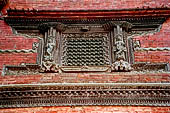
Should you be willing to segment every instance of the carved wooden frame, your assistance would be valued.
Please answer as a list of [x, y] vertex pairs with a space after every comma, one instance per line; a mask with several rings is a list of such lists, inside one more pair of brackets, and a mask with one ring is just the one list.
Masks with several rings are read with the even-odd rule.
[[[5, 16], [5, 21], [11, 26], [19, 33], [23, 34], [27, 34], [30, 36], [38, 36], [40, 40], [39, 42], [38, 53], [36, 68], [39, 67], [39, 72], [90, 72], [88, 71], [94, 72], [98, 72], [125, 71], [131, 71], [132, 67], [136, 69], [133, 59], [133, 50], [134, 52], [133, 42], [132, 38], [128, 38], [136, 34], [142, 31], [142, 32], [146, 32], [154, 30], [158, 28], [169, 16], [170, 11], [168, 8], [154, 9], [150, 9], [145, 9], [133, 10], [135, 9], [127, 10], [117, 10], [91, 11], [91, 10], [86, 13], [86, 11], [48, 11], [26, 10], [9, 9], [7, 18]], [[62, 38], [64, 34], [71, 33], [90, 33], [91, 31], [96, 32], [108, 32], [110, 39], [110, 43], [108, 46], [110, 50], [109, 59], [110, 57], [110, 64], [105, 66], [81, 66], [77, 67], [75, 66], [69, 67], [71, 66], [65, 66], [61, 65], [62, 49], [61, 42], [62, 44]], [[161, 64], [164, 66], [163, 70], [166, 70], [164, 64]], [[9, 69], [5, 68], [5, 70], [11, 70]], [[113, 16], [107, 16], [111, 14]], [[26, 18], [21, 18], [24, 16]], [[33, 15], [37, 15], [36, 17]], [[19, 24], [22, 23], [22, 25]]]
[[[95, 24], [97, 23], [91, 24], [71, 25], [67, 25], [67, 26], [61, 23], [50, 22], [41, 24], [39, 27], [42, 32], [44, 32], [44, 45], [42, 49], [43, 49], [43, 55], [41, 56], [42, 61], [40, 61], [42, 72], [52, 72], [50, 71], [56, 72], [63, 71], [65, 72], [88, 71], [129, 71], [132, 69], [129, 62], [131, 57], [129, 57], [130, 53], [129, 54], [130, 50], [132, 54], [132, 50], [128, 49], [128, 45], [127, 34], [126, 32], [133, 26], [131, 24], [125, 21], [122, 21], [116, 22], [113, 21], [105, 24]], [[95, 37], [104, 38], [104, 36], [106, 41], [103, 47], [107, 46], [108, 51], [104, 51], [108, 54], [103, 54], [109, 58], [104, 58], [104, 60], [109, 60], [109, 61], [108, 65], [98, 66], [84, 66], [86, 65], [78, 66], [63, 66], [63, 57], [67, 57], [62, 53], [66, 51], [64, 50], [63, 49], [65, 39], [74, 38], [82, 37], [95, 39]]]

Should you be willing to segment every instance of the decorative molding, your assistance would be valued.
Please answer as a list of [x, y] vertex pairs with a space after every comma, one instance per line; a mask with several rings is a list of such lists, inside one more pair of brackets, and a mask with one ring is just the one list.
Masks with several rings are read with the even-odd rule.
[[13, 49], [9, 50], [0, 50], [0, 53], [37, 53], [37, 51], [32, 49], [22, 49], [20, 50]]
[[43, 39], [39, 36], [37, 36], [33, 35], [33, 36], [29, 34], [21, 33], [17, 33], [19, 32], [14, 29], [12, 29], [13, 33], [14, 34], [18, 36], [22, 36], [28, 38], [36, 38], [40, 40], [41, 40]]
[[138, 51], [170, 51], [170, 47], [159, 47], [155, 48], [149, 47], [151, 48], [136, 48], [133, 50]]
[[37, 53], [39, 47], [39, 43], [38, 42], [34, 42], [32, 45], [32, 49], [21, 49], [19, 50], [15, 49], [11, 49], [1, 50], [0, 48], [0, 53]]
[[85, 83], [87, 84], [53, 84], [49, 85], [45, 84], [37, 85], [21, 85], [4, 86], [0, 87], [1, 92], [0, 93], [0, 108], [6, 108], [27, 107], [49, 106], [72, 106], [97, 105], [123, 105], [152, 106], [170, 106], [170, 84], [163, 83], [159, 84], [131, 84], [108, 84], [104, 83], [104, 84], [100, 83], [100, 84], [95, 83], [91, 84]]
[[146, 73], [158, 72], [156, 73], [161, 72], [168, 72], [168, 74], [170, 70], [169, 65], [169, 63], [151, 63], [141, 62], [137, 62], [132, 65], [134, 73], [136, 71], [137, 72], [144, 73], [148, 72]]
[[[169, 64], [167, 63], [147, 63], [143, 62], [139, 63], [136, 63], [130, 66], [128, 65], [130, 64], [124, 61], [118, 61], [114, 63], [113, 64], [111, 64], [115, 66], [56, 66], [56, 63], [53, 64], [51, 65], [55, 67], [50, 68], [53, 69], [49, 72], [54, 73], [58, 73], [59, 70], [59, 73], [64, 72], [62, 73], [72, 72], [76, 73], [83, 72], [110, 72], [111, 68], [113, 68], [114, 72], [111, 74], [119, 74], [120, 70], [119, 68], [124, 68], [122, 69], [126, 72], [123, 74], [136, 74], [161, 73], [169, 73], [170, 69], [169, 68]], [[28, 75], [43, 74], [41, 68], [42, 68], [41, 65], [35, 64], [24, 64], [16, 66], [8, 65], [4, 66], [3, 73], [3, 75]], [[56, 71], [55, 69], [56, 67]], [[132, 72], [129, 72], [130, 71]]]
[[109, 72], [110, 68], [110, 66], [70, 66], [72, 67], [68, 66], [64, 66], [62, 67], [61, 68], [62, 72]]
[[[151, 18], [156, 17], [167, 17], [169, 16], [170, 8], [164, 7], [162, 8], [154, 8], [138, 9], [140, 8], [133, 9], [129, 9], [111, 10], [40, 10], [32, 9], [34, 10], [26, 9], [11, 9], [7, 10], [8, 15], [10, 16], [17, 17], [28, 16], [32, 18], [37, 17], [37, 18], [42, 17], [44, 17], [52, 19], [56, 19], [56, 18], [65, 20], [68, 19], [83, 19], [83, 17], [89, 19], [93, 19], [94, 17], [99, 18], [101, 19], [105, 17], [106, 18], [115, 18], [119, 19], [122, 18], [126, 18], [131, 19], [132, 17], [134, 18], [151, 17]], [[65, 15], [64, 17], [62, 16]]]
[[80, 10], [73, 11], [75, 10], [70, 11], [62, 10], [61, 11], [57, 10], [35, 10], [37, 9], [32, 10], [28, 10], [22, 9], [24, 10], [14, 9], [10, 9], [7, 11], [8, 15], [7, 17], [4, 17], [4, 19], [9, 25], [18, 30], [24, 30], [28, 29], [31, 30], [35, 30], [39, 29], [39, 25], [43, 24], [44, 23], [52, 22], [56, 23], [56, 22], [65, 24], [66, 25], [78, 23], [79, 24], [95, 24], [93, 23], [100, 24], [105, 24], [109, 22], [116, 21], [126, 21], [132, 24], [132, 31], [146, 30], [153, 30], [159, 26], [161, 24], [169, 17], [170, 13], [170, 8], [150, 8], [146, 9], [133, 9], [113, 10], [88, 10], [84, 11]]
[[31, 75], [40, 74], [40, 70], [41, 72], [40, 68], [41, 67], [35, 64], [22, 64], [18, 66], [5, 66], [4, 70], [3, 71], [3, 75]]

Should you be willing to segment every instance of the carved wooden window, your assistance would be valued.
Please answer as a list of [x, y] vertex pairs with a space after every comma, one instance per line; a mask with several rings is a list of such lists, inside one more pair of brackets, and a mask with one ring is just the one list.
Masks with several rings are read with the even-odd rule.
[[108, 65], [110, 64], [109, 55], [110, 57], [110, 52], [109, 45], [108, 45], [110, 41], [109, 40], [108, 33], [76, 33], [74, 34], [63, 34], [62, 47], [62, 56], [61, 61], [63, 66], [103, 66]]
[[44, 48], [43, 52], [42, 65], [42, 70], [47, 71], [56, 71], [58, 72], [59, 70], [67, 72], [68, 71], [130, 71], [131, 67], [129, 63], [130, 62], [130, 58], [128, 56], [130, 52], [128, 51], [130, 51], [128, 47], [126, 32], [132, 26], [128, 22], [124, 22], [120, 21], [122, 22], [111, 22], [104, 24], [78, 24], [66, 25], [59, 23], [43, 23], [40, 27], [43, 31], [45, 35], [43, 48]]

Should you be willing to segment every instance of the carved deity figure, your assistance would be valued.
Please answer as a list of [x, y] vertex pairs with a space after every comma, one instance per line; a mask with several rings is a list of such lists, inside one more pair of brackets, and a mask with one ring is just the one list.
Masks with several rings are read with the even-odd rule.
[[[126, 54], [127, 50], [124, 38], [123, 32], [121, 27], [119, 26], [121, 25], [117, 25], [117, 27], [115, 31], [115, 35], [116, 34], [114, 38], [115, 44], [114, 42], [115, 46], [114, 48], [115, 54], [115, 61], [112, 65], [111, 70], [116, 71], [129, 71], [131, 70], [131, 66], [130, 65], [126, 60]], [[122, 24], [121, 22], [120, 24]]]
[[55, 43], [52, 38], [49, 38], [47, 44], [47, 53], [49, 57], [49, 60], [52, 60], [53, 59], [53, 55], [52, 55], [54, 47], [55, 47]]
[[122, 41], [118, 41], [114, 44], [116, 44], [116, 60], [121, 60], [119, 59], [125, 60], [125, 54], [126, 50], [125, 43]]

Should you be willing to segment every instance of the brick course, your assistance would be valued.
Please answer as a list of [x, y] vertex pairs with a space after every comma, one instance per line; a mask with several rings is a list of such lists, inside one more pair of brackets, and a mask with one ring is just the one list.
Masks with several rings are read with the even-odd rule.
[[130, 106], [84, 106], [80, 107], [44, 107], [28, 108], [5, 109], [0, 109], [0, 113], [169, 113], [170, 109], [169, 107], [146, 107]]
[[90, 74], [86, 73], [82, 74], [77, 73], [73, 74], [49, 74], [31, 75], [20, 75], [16, 76], [16, 75], [5, 76], [1, 76], [0, 79], [0, 84], [4, 84], [2, 85], [9, 84], [27, 84], [46, 83], [160, 83], [160, 82], [164, 83], [168, 83], [170, 79], [170, 74], [160, 74], [156, 73], [150, 74], [121, 74], [123, 73], [115, 74]]
[[122, 9], [135, 8], [139, 8], [148, 7], [148, 6], [153, 8], [158, 7], [162, 7], [166, 6], [168, 7], [170, 6], [169, 2], [170, 2], [169, 0], [113, 0], [115, 1], [111, 0], [10, 0], [9, 4], [8, 5], [12, 8], [22, 9], [23, 8], [27, 9], [28, 8], [33, 9], [31, 8], [42, 10], [76, 10], [93, 9], [93, 10], [100, 9]]
[[133, 38], [136, 40], [140, 40], [141, 46], [142, 47], [148, 48], [149, 47], [155, 47], [153, 48], [160, 47], [169, 47], [170, 45], [170, 40], [169, 42], [170, 38], [170, 32], [169, 28], [170, 24], [170, 18], [166, 20], [162, 26], [162, 29], [161, 27], [160, 32], [157, 32], [153, 34], [150, 34], [142, 36], [137, 36]]

